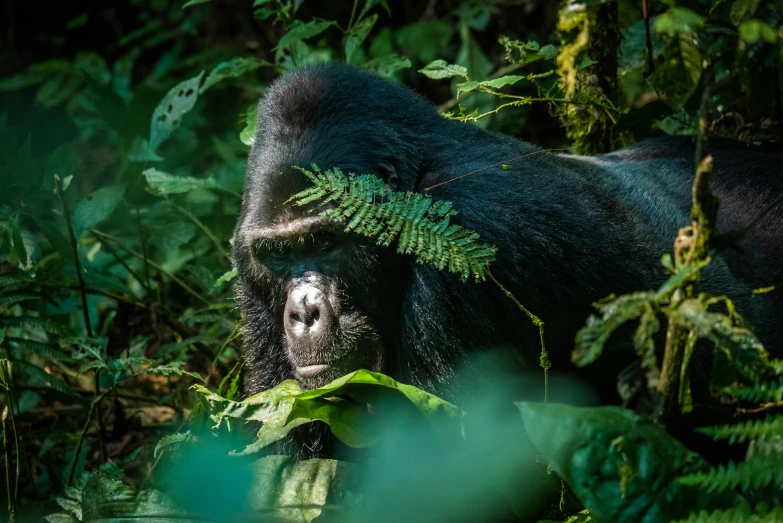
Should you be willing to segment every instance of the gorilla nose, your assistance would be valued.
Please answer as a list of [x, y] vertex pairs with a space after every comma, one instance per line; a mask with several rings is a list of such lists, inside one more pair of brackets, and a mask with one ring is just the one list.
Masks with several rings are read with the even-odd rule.
[[324, 316], [329, 307], [325, 293], [316, 287], [310, 286], [305, 286], [302, 288], [294, 289], [289, 296], [288, 305], [286, 313], [286, 325], [289, 335], [296, 337], [308, 336], [313, 337], [318, 336], [325, 328]]

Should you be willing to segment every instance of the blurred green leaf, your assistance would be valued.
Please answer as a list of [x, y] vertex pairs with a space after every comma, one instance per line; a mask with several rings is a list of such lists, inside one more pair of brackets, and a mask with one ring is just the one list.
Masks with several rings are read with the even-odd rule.
[[334, 24], [333, 22], [322, 20], [311, 20], [310, 22], [304, 23], [297, 21], [287, 33], [280, 38], [277, 45], [272, 50], [282, 49], [293, 45], [301, 41], [317, 35], [321, 33]]
[[236, 78], [261, 67], [274, 65], [268, 62], [251, 57], [239, 57], [219, 64], [209, 73], [198, 94], [203, 94], [206, 90], [219, 82], [228, 78]]
[[73, 214], [73, 221], [74, 233], [78, 236], [84, 231], [97, 225], [109, 217], [122, 200], [125, 192], [126, 184], [117, 184], [99, 189], [86, 197], [77, 204]]
[[378, 14], [373, 14], [363, 19], [352, 27], [350, 33], [347, 35], [345, 43], [345, 59], [347, 63], [353, 63], [352, 59], [355, 52], [362, 44], [366, 39], [378, 19]]
[[162, 195], [185, 193], [197, 189], [219, 188], [214, 178], [199, 178], [184, 176], [177, 176], [152, 168], [143, 172], [148, 184], [155, 194]]
[[199, 88], [204, 73], [203, 71], [194, 77], [180, 83], [169, 91], [158, 104], [153, 113], [150, 128], [149, 147], [154, 152], [171, 134], [180, 124], [183, 116], [193, 108], [198, 98]]
[[624, 523], [667, 523], [673, 519], [683, 518], [700, 509], [729, 506], [738, 499], [734, 496], [715, 497], [699, 489], [681, 484], [676, 479], [682, 475], [709, 470], [709, 464], [699, 455], [688, 450], [685, 446], [656, 425], [645, 422], [631, 411], [615, 407], [582, 408], [556, 404], [522, 402], [517, 403], [531, 441], [546, 460], [569, 485], [597, 520]]

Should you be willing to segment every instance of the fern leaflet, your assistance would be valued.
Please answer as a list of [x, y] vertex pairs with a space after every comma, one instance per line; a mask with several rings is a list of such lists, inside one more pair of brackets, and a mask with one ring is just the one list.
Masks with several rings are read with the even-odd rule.
[[346, 176], [338, 167], [323, 172], [313, 164], [312, 171], [296, 167], [313, 182], [313, 186], [293, 196], [288, 200], [299, 207], [319, 201], [318, 208], [334, 202], [336, 206], [325, 207], [320, 214], [336, 222], [345, 223], [345, 231], [375, 238], [379, 245], [388, 246], [397, 239], [397, 253], [414, 255], [419, 263], [430, 263], [439, 269], [446, 269], [459, 275], [464, 282], [472, 275], [476, 281], [485, 279], [489, 265], [495, 258], [496, 248], [479, 242], [479, 234], [450, 223], [450, 218], [458, 213], [448, 201], [434, 201], [430, 196], [419, 193], [389, 191], [381, 179], [369, 174]]

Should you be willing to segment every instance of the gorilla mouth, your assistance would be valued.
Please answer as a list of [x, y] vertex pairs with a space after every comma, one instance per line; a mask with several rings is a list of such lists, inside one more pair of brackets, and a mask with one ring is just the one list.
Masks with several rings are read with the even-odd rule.
[[295, 368], [295, 371], [298, 376], [305, 378], [313, 377], [322, 372], [330, 368], [331, 364], [317, 364], [313, 365], [309, 365]]
[[333, 357], [326, 357], [322, 359], [313, 361], [292, 361], [294, 374], [299, 381], [308, 386], [321, 386], [341, 376], [361, 368], [380, 372], [380, 365], [382, 349], [377, 337], [370, 337], [351, 344], [349, 348], [345, 348]]

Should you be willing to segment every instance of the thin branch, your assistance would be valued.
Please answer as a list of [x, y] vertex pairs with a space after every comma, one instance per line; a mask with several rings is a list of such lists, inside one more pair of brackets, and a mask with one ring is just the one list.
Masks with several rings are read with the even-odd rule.
[[649, 14], [648, 7], [648, 0], [642, 0], [643, 17], [645, 24], [648, 65], [647, 77], [655, 71], [654, 61]]
[[[74, 232], [70, 213], [60, 187], [60, 180], [59, 176], [55, 174], [55, 190], [61, 204], [63, 212], [63, 216], [66, 222], [72, 251], [82, 305], [85, 327], [89, 338], [93, 338], [94, 336], [89, 315], [86, 286], [83, 276], [78, 253], [78, 243]], [[99, 398], [103, 398], [100, 392], [100, 369], [96, 369], [94, 373], [94, 383], [96, 403], [95, 408], [98, 412], [99, 424], [99, 432], [98, 434], [101, 457], [104, 462], [108, 459], [104, 438], [105, 430], [102, 420], [102, 411]]]
[[[148, 264], [175, 282], [187, 292], [206, 305], [210, 305], [210, 302], [204, 298], [180, 279], [151, 260], [147, 260]], [[104, 233], [95, 229], [90, 229], [90, 232], [102, 238], [112, 241], [123, 250], [136, 257], [143, 260], [144, 256], [123, 245], [120, 240], [106, 233]]]
[[444, 181], [423, 189], [423, 192], [428, 192], [433, 189], [453, 182], [479, 172], [504, 165], [509, 164], [514, 161], [537, 154], [548, 152], [563, 151], [568, 149], [546, 149], [538, 150], [528, 153], [497, 163], [457, 176], [457, 177]]
[[68, 486], [72, 486], [75, 471], [81, 451], [95, 411], [105, 395], [109, 391], [105, 391], [95, 397], [91, 404], [86, 421], [77, 446], [69, 474]]
[[534, 325], [538, 328], [541, 348], [540, 359], [540, 365], [544, 371], [544, 402], [548, 402], [548, 372], [551, 367], [551, 361], [549, 360], [548, 353], [545, 347], [544, 334], [544, 322], [529, 310], [520, 302], [497, 280], [488, 268], [486, 272], [490, 279], [524, 314], [528, 316]]
[[139, 207], [138, 204], [135, 208], [136, 221], [139, 234], [140, 243], [142, 248], [142, 260], [145, 274], [146, 282], [146, 287], [149, 291], [151, 288], [150, 278], [148, 264], [148, 259], [146, 247], [146, 242], [141, 223]]
[[230, 259], [229, 255], [222, 245], [220, 241], [211, 230], [205, 225], [194, 215], [191, 212], [167, 199], [166, 202], [172, 207], [187, 217], [197, 225], [209, 238], [217, 248], [219, 252], [227, 258]]

